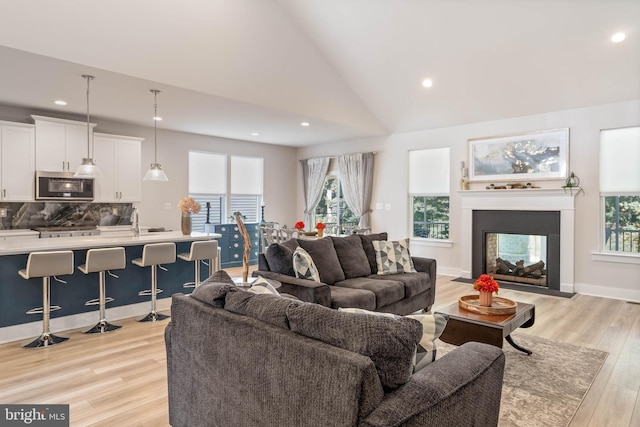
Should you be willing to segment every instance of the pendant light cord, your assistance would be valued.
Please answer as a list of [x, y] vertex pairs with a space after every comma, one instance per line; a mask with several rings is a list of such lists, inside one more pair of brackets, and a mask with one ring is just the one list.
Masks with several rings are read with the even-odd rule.
[[90, 127], [90, 95], [89, 97], [90, 91], [90, 81], [94, 79], [94, 76], [88, 75], [81, 76], [87, 80], [87, 89], [86, 93], [87, 103], [87, 158], [91, 158], [91, 148]]
[[154, 164], [157, 164], [157, 123], [158, 119], [157, 112], [157, 94], [161, 91], [153, 89], [150, 91], [154, 93], [154, 148]]

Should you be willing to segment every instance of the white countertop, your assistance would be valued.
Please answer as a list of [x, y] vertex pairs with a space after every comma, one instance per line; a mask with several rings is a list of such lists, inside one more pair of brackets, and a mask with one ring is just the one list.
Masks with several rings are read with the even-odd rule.
[[120, 235], [116, 236], [105, 235], [93, 236], [51, 238], [37, 239], [15, 239], [0, 241], [0, 255], [10, 255], [30, 253], [36, 251], [86, 249], [93, 248], [119, 246], [134, 246], [160, 242], [180, 242], [202, 240], [209, 240], [222, 237], [219, 233], [208, 233], [194, 232], [189, 235], [184, 235], [179, 231], [172, 231], [170, 232], [160, 232], [144, 233], [137, 236], [124, 236]]

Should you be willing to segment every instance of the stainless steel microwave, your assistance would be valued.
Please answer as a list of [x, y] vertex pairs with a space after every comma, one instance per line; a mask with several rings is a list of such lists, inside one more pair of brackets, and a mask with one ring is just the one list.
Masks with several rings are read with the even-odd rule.
[[77, 201], [90, 201], [94, 199], [94, 178], [78, 177], [74, 177], [72, 172], [60, 172], [36, 171], [36, 189], [35, 200], [54, 200]]

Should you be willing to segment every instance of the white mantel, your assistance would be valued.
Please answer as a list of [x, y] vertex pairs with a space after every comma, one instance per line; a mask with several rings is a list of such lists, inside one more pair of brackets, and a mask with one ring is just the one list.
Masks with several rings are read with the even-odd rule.
[[477, 210], [508, 210], [531, 211], [555, 211], [560, 212], [560, 291], [568, 293], [574, 293], [574, 240], [575, 234], [574, 223], [574, 195], [561, 189], [511, 189], [507, 190], [466, 190], [457, 192], [461, 198], [461, 206], [462, 210], [461, 223], [462, 267], [461, 277], [471, 278], [472, 264], [472, 211]]

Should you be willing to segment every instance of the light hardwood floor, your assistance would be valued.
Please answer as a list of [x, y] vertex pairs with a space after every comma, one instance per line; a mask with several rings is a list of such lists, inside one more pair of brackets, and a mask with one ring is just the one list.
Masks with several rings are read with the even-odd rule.
[[[0, 403], [70, 404], [71, 426], [168, 426], [166, 367], [163, 331], [168, 321], [156, 323], [139, 323], [131, 318], [118, 322], [125, 326], [116, 332], [97, 336], [85, 335], [78, 330], [66, 331], [71, 338], [67, 343], [44, 349], [22, 349], [19, 342], [0, 344]], [[536, 304], [536, 323], [532, 328], [519, 330], [518, 333], [525, 333], [609, 352], [609, 356], [572, 422], [571, 427], [640, 426], [640, 314], [640, 305], [617, 300], [578, 295], [570, 299], [560, 298], [502, 289], [499, 296]], [[436, 308], [456, 302], [460, 296], [472, 293], [470, 285], [452, 282], [450, 277], [440, 276], [437, 281]], [[240, 269], [229, 269], [231, 275], [238, 278], [241, 274]]]

